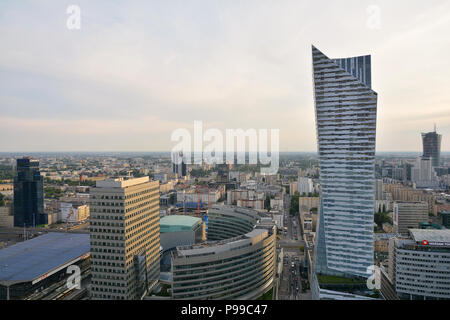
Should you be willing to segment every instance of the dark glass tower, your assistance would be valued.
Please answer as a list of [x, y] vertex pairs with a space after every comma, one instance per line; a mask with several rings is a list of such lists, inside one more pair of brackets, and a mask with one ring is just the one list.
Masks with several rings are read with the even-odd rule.
[[218, 172], [216, 181], [224, 183], [228, 182], [229, 174], [229, 168], [228, 164], [218, 164], [217, 167]]
[[179, 174], [178, 175], [178, 177], [182, 177], [186, 176], [187, 170], [186, 164], [183, 157], [183, 153], [181, 151], [177, 153], [173, 153], [172, 155], [173, 173]]
[[423, 147], [423, 157], [430, 158], [432, 158], [432, 166], [435, 167], [439, 167], [440, 165], [440, 155], [441, 147], [442, 135], [437, 134], [436, 130], [436, 128], [434, 132], [424, 133], [422, 133]]
[[24, 158], [20, 159], [17, 159], [17, 174], [14, 180], [14, 227], [34, 227], [43, 224], [47, 224], [47, 218], [44, 214], [43, 178], [40, 174], [39, 167], [39, 161], [29, 158]]

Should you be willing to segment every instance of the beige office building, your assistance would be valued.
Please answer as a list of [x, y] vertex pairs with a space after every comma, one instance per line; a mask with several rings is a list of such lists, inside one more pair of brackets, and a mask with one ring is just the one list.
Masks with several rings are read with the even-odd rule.
[[420, 223], [428, 221], [428, 204], [425, 202], [414, 202], [396, 201], [394, 204], [394, 217], [393, 221], [394, 225], [394, 232], [408, 237], [409, 233], [408, 229], [417, 229]]
[[0, 206], [0, 227], [9, 228], [13, 228], [14, 226], [14, 218], [11, 206], [9, 205], [5, 205], [7, 206]]
[[92, 299], [121, 300], [127, 300], [140, 299], [157, 284], [159, 277], [160, 238], [159, 217], [159, 181], [150, 181], [148, 177], [125, 180], [121, 178], [117, 179], [109, 179], [96, 182], [96, 187], [90, 190], [90, 217], [92, 289], [91, 294]]

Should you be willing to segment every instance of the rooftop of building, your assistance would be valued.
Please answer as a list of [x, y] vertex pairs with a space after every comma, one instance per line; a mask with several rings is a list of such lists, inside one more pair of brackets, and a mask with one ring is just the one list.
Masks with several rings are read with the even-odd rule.
[[414, 241], [419, 242], [427, 241], [430, 245], [443, 243], [441, 244], [446, 244], [450, 245], [450, 229], [410, 229], [410, 234]]
[[400, 235], [396, 233], [375, 233], [374, 235], [374, 239], [375, 241], [380, 240], [388, 240], [392, 238], [399, 237]]
[[266, 238], [270, 233], [268, 229], [255, 229], [246, 234], [224, 240], [203, 242], [204, 243], [195, 244], [184, 246], [178, 246], [177, 251], [173, 253], [175, 257], [184, 257], [203, 256], [208, 255], [219, 254], [224, 252], [238, 249], [242, 247], [249, 246], [262, 240]]
[[145, 175], [145, 177], [127, 179], [123, 177], [100, 180], [96, 181], [96, 187], [105, 188], [123, 188], [132, 186], [144, 183], [150, 181], [149, 177]]
[[90, 234], [67, 233], [51, 232], [23, 242], [22, 242], [0, 250], [0, 283], [5, 282], [20, 282], [31, 281], [46, 275], [62, 266], [90, 253]]
[[164, 217], [160, 219], [160, 232], [162, 233], [169, 232], [190, 231], [195, 229], [198, 225], [202, 223], [202, 220], [199, 218], [189, 216], [181, 215], [170, 215]]

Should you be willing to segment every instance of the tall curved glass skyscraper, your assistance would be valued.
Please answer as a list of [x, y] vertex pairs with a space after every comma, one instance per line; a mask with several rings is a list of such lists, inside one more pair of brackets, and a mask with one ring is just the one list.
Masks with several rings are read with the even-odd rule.
[[351, 276], [361, 276], [368, 277], [367, 268], [374, 263], [373, 233], [374, 213], [375, 153], [377, 105], [377, 93], [371, 89], [371, 57], [367, 56], [339, 59], [330, 59], [313, 46], [312, 50], [315, 109], [321, 184], [320, 206], [315, 258], [315, 272], [324, 275]]

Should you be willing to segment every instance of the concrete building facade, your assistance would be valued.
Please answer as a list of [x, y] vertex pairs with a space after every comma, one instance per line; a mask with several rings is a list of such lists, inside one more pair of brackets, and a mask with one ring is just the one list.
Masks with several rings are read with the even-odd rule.
[[397, 295], [400, 299], [413, 300], [446, 300], [450, 299], [450, 230], [429, 230], [411, 229], [408, 237], [391, 239], [389, 245], [389, 259], [387, 276], [389, 281], [394, 287]]
[[394, 228], [394, 232], [405, 236], [409, 235], [409, 229], [414, 229], [418, 228], [420, 223], [428, 221], [428, 206], [426, 202], [411, 202], [396, 201], [394, 204], [393, 222]]
[[91, 210], [90, 225], [91, 249], [92, 299], [127, 300], [140, 299], [156, 285], [159, 279], [160, 236], [159, 217], [159, 181], [149, 181], [149, 177], [130, 179], [110, 179], [96, 182], [96, 187], [91, 189]]

